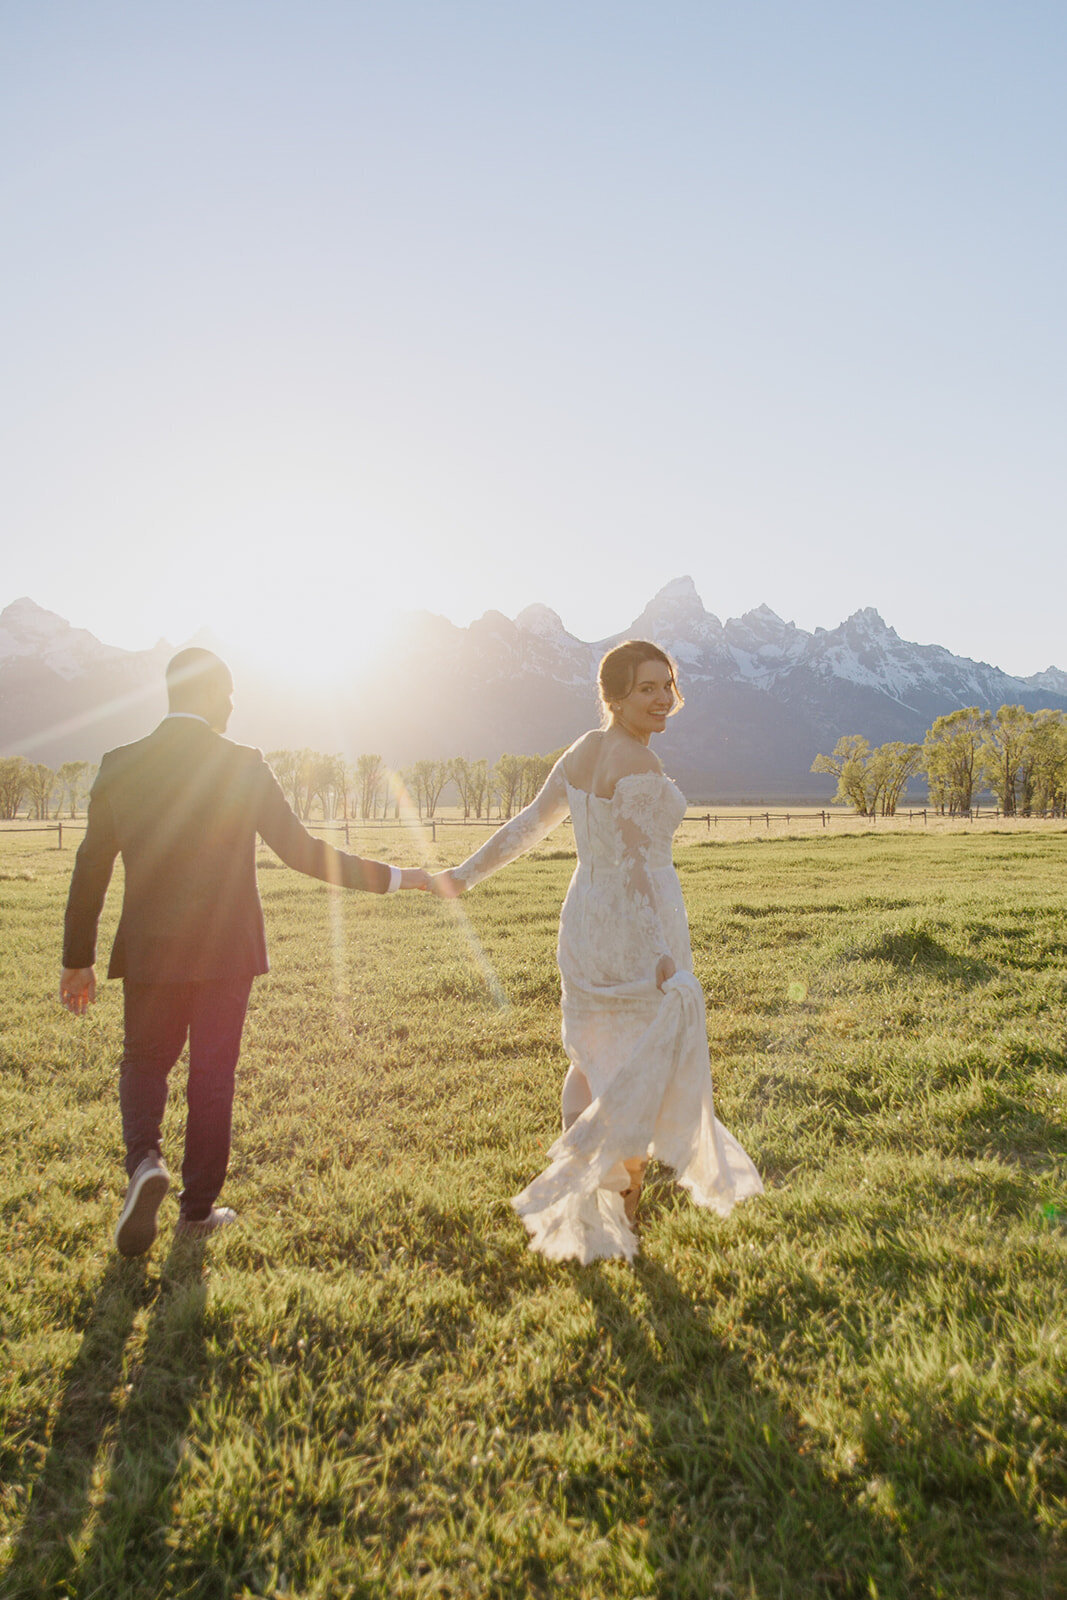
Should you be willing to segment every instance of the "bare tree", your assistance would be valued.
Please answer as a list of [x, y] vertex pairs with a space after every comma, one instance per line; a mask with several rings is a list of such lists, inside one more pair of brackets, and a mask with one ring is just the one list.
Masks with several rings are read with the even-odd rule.
[[404, 776], [409, 795], [415, 802], [420, 820], [431, 815], [433, 780], [435, 763], [425, 758], [414, 763]]
[[469, 820], [473, 801], [472, 796], [472, 776], [471, 772], [472, 764], [466, 757], [454, 757], [450, 764], [451, 772], [451, 777], [463, 808], [464, 820]]
[[554, 763], [554, 757], [542, 755], [526, 756], [519, 797], [519, 804], [521, 809], [532, 802], [543, 785]]
[[481, 820], [484, 812], [488, 817], [489, 791], [489, 769], [488, 762], [484, 757], [468, 764], [468, 779], [470, 802], [477, 819]]
[[379, 789], [384, 777], [384, 767], [382, 757], [377, 754], [365, 754], [358, 756], [355, 765], [355, 773], [360, 812], [362, 819], [373, 818]]
[[27, 766], [26, 775], [25, 792], [31, 803], [35, 819], [47, 820], [49, 816], [51, 797], [56, 785], [56, 773], [44, 763], [32, 763]]
[[91, 768], [89, 762], [84, 760], [63, 762], [56, 773], [58, 796], [56, 813], [57, 818], [64, 802], [69, 803], [69, 814], [72, 819], [76, 816], [78, 802], [84, 796], [89, 780]]
[[445, 759], [441, 761], [421, 761], [416, 763], [416, 769], [419, 773], [419, 781], [425, 807], [425, 813], [428, 818], [434, 817], [443, 790], [451, 780], [451, 763]]
[[510, 818], [521, 794], [527, 758], [520, 755], [505, 753], [499, 757], [493, 770], [493, 781], [500, 805], [501, 817]]
[[300, 776], [300, 758], [298, 753], [290, 749], [279, 749], [268, 753], [267, 760], [287, 798], [295, 810], [299, 811], [302, 791]]

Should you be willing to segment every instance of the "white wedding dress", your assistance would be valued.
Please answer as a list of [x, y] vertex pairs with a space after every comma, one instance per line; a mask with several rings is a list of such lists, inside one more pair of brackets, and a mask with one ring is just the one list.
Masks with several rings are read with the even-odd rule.
[[[724, 1215], [740, 1200], [763, 1191], [751, 1159], [714, 1116], [703, 991], [693, 975], [687, 915], [671, 853], [672, 838], [685, 813], [686, 800], [673, 782], [659, 772], [623, 776], [609, 800], [570, 785], [564, 771], [566, 753], [556, 764], [538, 797], [452, 873], [456, 881], [469, 888], [537, 844], [571, 812], [578, 859], [562, 910], [557, 951], [562, 981], [562, 1038], [569, 1059], [587, 1080], [593, 1099], [550, 1149], [550, 1164], [512, 1203], [531, 1235], [531, 1247], [553, 1260], [634, 1256], [638, 1241], [625, 1215], [621, 1194], [630, 1181], [622, 1162], [652, 1156], [669, 1165], [696, 1203]], [[677, 970], [661, 992], [653, 976], [660, 955], [672, 956]]]

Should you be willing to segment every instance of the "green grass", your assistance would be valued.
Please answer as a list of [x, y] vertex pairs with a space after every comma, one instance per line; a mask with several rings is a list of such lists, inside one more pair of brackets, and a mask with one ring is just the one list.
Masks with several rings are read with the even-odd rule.
[[[769, 1192], [724, 1221], [697, 1211], [659, 1171], [645, 1194], [638, 1263], [556, 1268], [531, 1255], [507, 1200], [539, 1169], [556, 1129], [562, 1068], [553, 941], [570, 866], [567, 832], [464, 899], [461, 917], [422, 897], [341, 896], [268, 864], [261, 877], [275, 969], [254, 993], [240, 1072], [228, 1200], [242, 1223], [207, 1247], [173, 1242], [173, 1196], [154, 1253], [142, 1263], [115, 1258], [109, 1239], [123, 1189], [115, 1079], [122, 1024], [118, 984], [80, 1024], [55, 1002], [59, 931], [71, 859], [31, 836], [0, 839], [0, 1125], [4, 1235], [0, 1595], [75, 1600], [169, 1597], [523, 1597], [790, 1600], [817, 1597], [1061, 1600], [1067, 1592], [1064, 1303], [1067, 1298], [1067, 833], [1041, 832], [835, 834], [722, 842], [696, 831], [678, 854], [709, 1011], [718, 1111], [760, 1165]], [[179, 1165], [183, 1107], [179, 1066], [168, 1116], [168, 1156]], [[397, 833], [365, 849], [413, 858]], [[458, 858], [463, 835], [448, 829], [437, 847]]]

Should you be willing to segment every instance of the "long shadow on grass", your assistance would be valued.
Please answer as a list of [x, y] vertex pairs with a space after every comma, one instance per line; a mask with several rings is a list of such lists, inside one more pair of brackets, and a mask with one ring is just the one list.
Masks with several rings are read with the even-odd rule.
[[[574, 1285], [588, 1298], [620, 1361], [634, 1401], [648, 1419], [657, 1474], [644, 1483], [650, 1502], [648, 1554], [662, 1600], [704, 1600], [713, 1593], [789, 1596], [791, 1600], [844, 1600], [875, 1594], [882, 1600], [910, 1600], [917, 1595], [947, 1593], [1043, 1598], [1054, 1554], [1024, 1509], [997, 1504], [996, 1484], [987, 1487], [988, 1507], [971, 1502], [937, 1425], [888, 1449], [871, 1447], [864, 1471], [836, 1473], [820, 1460], [825, 1446], [806, 1429], [803, 1416], [755, 1371], [752, 1358], [714, 1327], [706, 1306], [694, 1302], [662, 1265], [639, 1257], [634, 1271], [646, 1294], [643, 1310], [603, 1272], [580, 1270]], [[580, 1504], [581, 1484], [573, 1485], [574, 1513], [590, 1517], [595, 1508]], [[911, 1451], [927, 1458], [917, 1494]]]
[[856, 1494], [833, 1480], [815, 1459], [801, 1418], [753, 1373], [744, 1354], [711, 1330], [704, 1308], [696, 1306], [674, 1278], [655, 1262], [639, 1258], [634, 1269], [646, 1292], [648, 1315], [636, 1315], [631, 1300], [617, 1292], [606, 1274], [581, 1272], [575, 1282], [591, 1301], [624, 1366], [634, 1400], [648, 1418], [659, 1480], [645, 1485], [654, 1503], [649, 1529], [649, 1557], [658, 1575], [657, 1593], [672, 1600], [702, 1600], [714, 1592], [837, 1597], [877, 1594], [885, 1600], [908, 1595], [896, 1534]]
[[31, 1597], [44, 1593], [46, 1575], [57, 1582], [69, 1572], [73, 1561], [71, 1550], [91, 1512], [95, 1466], [102, 1445], [115, 1425], [117, 1392], [121, 1382], [125, 1348], [139, 1311], [151, 1300], [156, 1289], [149, 1283], [145, 1261], [128, 1261], [114, 1255], [103, 1274], [79, 1350], [65, 1375], [63, 1392], [43, 1467], [36, 1481], [0, 1594]]
[[[156, 1282], [151, 1281], [144, 1261], [109, 1260], [81, 1346], [69, 1370], [48, 1454], [34, 1490], [0, 1594], [7, 1600], [34, 1600], [46, 1593], [119, 1597], [156, 1594], [167, 1558], [168, 1500], [191, 1407], [201, 1388], [206, 1361], [204, 1325], [206, 1283], [202, 1242], [175, 1242]], [[131, 1366], [125, 1354], [139, 1313], [148, 1308], [143, 1346]]]

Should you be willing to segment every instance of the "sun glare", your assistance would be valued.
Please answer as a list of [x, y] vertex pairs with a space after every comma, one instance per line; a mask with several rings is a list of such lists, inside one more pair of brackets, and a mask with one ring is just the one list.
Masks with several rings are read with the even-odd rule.
[[321, 611], [294, 608], [288, 615], [233, 613], [221, 617], [211, 632], [217, 634], [220, 648], [232, 656], [235, 668], [243, 665], [254, 669], [258, 675], [310, 689], [337, 690], [344, 688], [384, 649], [393, 619], [387, 614], [365, 619], [355, 614], [336, 616], [334, 607], [323, 607]]

